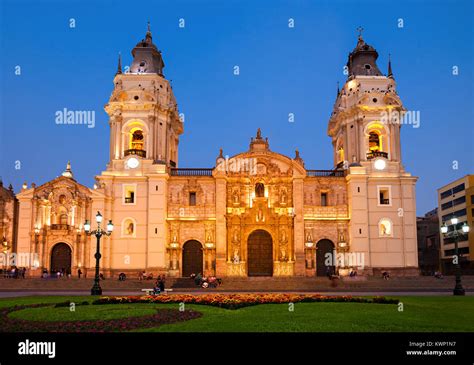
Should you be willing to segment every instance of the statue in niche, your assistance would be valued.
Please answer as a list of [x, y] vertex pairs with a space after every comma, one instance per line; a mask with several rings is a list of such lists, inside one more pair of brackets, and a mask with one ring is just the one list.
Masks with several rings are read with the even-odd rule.
[[236, 264], [240, 263], [239, 251], [238, 248], [235, 248], [234, 251], [233, 259], [232, 260], [234, 264]]
[[235, 190], [233, 193], [233, 201], [235, 204], [239, 203], [239, 195], [237, 191]]
[[177, 243], [177, 235], [176, 231], [173, 231], [172, 242], [173, 243]]
[[127, 235], [133, 235], [134, 231], [134, 226], [133, 222], [129, 222], [129, 223], [126, 230]]
[[234, 244], [238, 244], [240, 243], [239, 236], [238, 228], [235, 228], [234, 231], [232, 241]]
[[264, 217], [263, 212], [261, 208], [259, 208], [257, 215], [257, 222], [262, 222], [264, 221]]
[[280, 242], [282, 243], [286, 243], [287, 241], [287, 237], [286, 230], [282, 230], [280, 238]]
[[281, 194], [280, 202], [283, 204], [286, 204], [287, 202], [287, 197], [286, 190], [283, 190]]

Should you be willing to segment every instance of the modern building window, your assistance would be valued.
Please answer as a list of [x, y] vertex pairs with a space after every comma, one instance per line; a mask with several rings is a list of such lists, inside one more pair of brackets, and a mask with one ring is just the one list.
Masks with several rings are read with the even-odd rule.
[[471, 204], [474, 204], [474, 195], [471, 195]]
[[321, 195], [321, 206], [328, 206], [328, 194], [326, 192], [322, 192]]
[[442, 221], [445, 222], [449, 220], [454, 217], [459, 217], [466, 216], [467, 212], [466, 209], [462, 209], [457, 211], [456, 211], [452, 213], [447, 214], [442, 216]]
[[450, 190], [445, 191], [440, 194], [441, 199], [444, 199], [452, 195], [452, 189], [448, 189]]
[[463, 196], [458, 198], [454, 200], [453, 201], [453, 206], [455, 206], [466, 202], [466, 198], [467, 197]]
[[[469, 253], [469, 247], [461, 247], [463, 248], [458, 248], [458, 251], [459, 255], [468, 255]], [[444, 250], [445, 256], [453, 256], [455, 254], [455, 250], [453, 249], [449, 249], [451, 250]]]
[[448, 201], [450, 202], [443, 203], [441, 206], [441, 210], [444, 210], [452, 207], [453, 205], [453, 201]]
[[123, 202], [125, 204], [135, 204], [136, 202], [136, 185], [134, 184], [132, 185], [124, 185], [123, 192], [124, 199]]
[[189, 205], [191, 206], [195, 206], [196, 204], [196, 192], [190, 192], [189, 195]]
[[452, 194], [456, 194], [457, 193], [465, 190], [465, 184], [463, 183], [457, 186], [452, 189]]
[[379, 186], [378, 189], [378, 205], [389, 205], [391, 204], [390, 187], [386, 186], [387, 187], [381, 186]]

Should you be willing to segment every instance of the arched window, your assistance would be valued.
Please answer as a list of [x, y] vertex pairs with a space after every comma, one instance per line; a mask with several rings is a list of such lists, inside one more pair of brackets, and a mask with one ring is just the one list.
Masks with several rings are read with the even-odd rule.
[[257, 183], [255, 186], [255, 196], [258, 197], [264, 197], [265, 195], [265, 188], [263, 183]]
[[62, 214], [60, 215], [59, 224], [63, 225], [67, 225], [68, 223], [68, 218], [67, 214]]
[[131, 142], [130, 149], [137, 150], [143, 150], [144, 148], [144, 138], [143, 131], [139, 129], [137, 129], [133, 131], [131, 135]]
[[376, 131], [371, 131], [369, 134], [369, 150], [372, 151], [381, 151], [381, 139], [379, 133]]

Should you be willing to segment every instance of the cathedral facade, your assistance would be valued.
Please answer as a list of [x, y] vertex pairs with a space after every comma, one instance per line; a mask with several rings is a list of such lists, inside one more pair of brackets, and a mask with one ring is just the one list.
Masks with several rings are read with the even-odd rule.
[[115, 277], [122, 272], [133, 277], [142, 270], [179, 277], [201, 272], [205, 275], [230, 276], [325, 276], [329, 271], [347, 275], [350, 270], [369, 275], [388, 269], [394, 274], [417, 274], [417, 256], [415, 198], [416, 177], [405, 171], [401, 161], [400, 124], [384, 117], [404, 113], [390, 65], [387, 75], [383, 75], [376, 63], [378, 52], [359, 36], [357, 47], [348, 55], [348, 80], [338, 92], [327, 130], [334, 149], [334, 170], [316, 170], [307, 168], [297, 150], [292, 158], [272, 151], [260, 128], [250, 140], [248, 151], [229, 157], [218, 151], [215, 166], [211, 168], [179, 168], [179, 138], [184, 129], [170, 83], [163, 75], [164, 62], [149, 29], [145, 38], [132, 49], [133, 61], [128, 71], [123, 73], [120, 61], [114, 80], [114, 88], [105, 109], [109, 116], [110, 136], [109, 162], [105, 170], [98, 176], [93, 189], [77, 183], [69, 164], [61, 176], [41, 186], [24, 186], [18, 195], [18, 218], [14, 251], [34, 254], [31, 275], [40, 275], [42, 269], [93, 272], [95, 265], [95, 238], [84, 233], [84, 222], [89, 219], [94, 227], [96, 211], [114, 222], [115, 229], [111, 236], [101, 239], [101, 270], [106, 276]]

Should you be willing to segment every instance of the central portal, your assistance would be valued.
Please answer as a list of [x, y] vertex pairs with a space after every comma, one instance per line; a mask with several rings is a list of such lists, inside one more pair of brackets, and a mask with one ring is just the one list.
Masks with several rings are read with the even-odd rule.
[[248, 272], [248, 276], [273, 276], [273, 247], [271, 234], [264, 230], [256, 230], [249, 235], [247, 249]]

